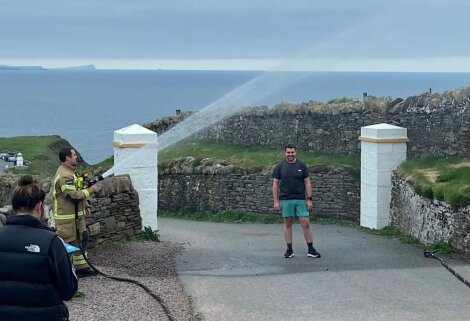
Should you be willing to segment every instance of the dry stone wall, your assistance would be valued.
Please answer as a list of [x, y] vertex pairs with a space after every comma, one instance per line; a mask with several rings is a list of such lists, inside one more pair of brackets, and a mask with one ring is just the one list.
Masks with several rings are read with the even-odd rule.
[[102, 188], [90, 201], [93, 218], [87, 218], [86, 222], [90, 235], [90, 245], [93, 246], [107, 240], [113, 240], [140, 235], [142, 230], [142, 222], [140, 214], [138, 193], [134, 189], [130, 177], [126, 175], [105, 178], [102, 182]]
[[8, 173], [4, 173], [0, 172], [0, 207], [11, 204], [11, 198], [13, 191], [16, 186], [18, 178], [18, 176]]
[[390, 217], [391, 225], [406, 234], [412, 236], [426, 244], [437, 242], [448, 242], [456, 249], [470, 256], [470, 206], [458, 208], [453, 207], [443, 201], [426, 199], [416, 194], [411, 186], [402, 178], [395, 173], [392, 178], [392, 195]]
[[[341, 104], [326, 104], [313, 101], [297, 104], [280, 104], [270, 109], [265, 106], [247, 108], [240, 112], [213, 125], [191, 137], [193, 139], [213, 140], [251, 146], [263, 146], [281, 149], [286, 143], [295, 143], [301, 150], [316, 151], [338, 154], [360, 154], [360, 145], [358, 139], [361, 127], [384, 122], [407, 128], [410, 141], [408, 145], [408, 157], [441, 156], [463, 155], [470, 154], [470, 88], [464, 88], [439, 94], [425, 94], [410, 97], [405, 100], [399, 99], [367, 97], [362, 102], [358, 101]], [[143, 125], [160, 134], [188, 117], [191, 113], [183, 113], [176, 116], [166, 117]]]
[[[228, 166], [216, 165], [212, 167], [198, 167], [194, 168], [188, 167], [179, 168], [171, 167], [159, 171], [159, 201], [158, 205], [159, 209], [174, 211], [183, 210], [193, 212], [200, 210], [209, 210], [215, 212], [231, 210], [262, 214], [274, 214], [273, 206], [271, 170], [267, 172], [257, 168], [239, 171]], [[322, 217], [341, 219], [359, 220], [360, 188], [360, 181], [344, 169], [321, 166], [309, 167], [312, 186], [313, 206], [313, 214]]]
[[[128, 175], [105, 178], [101, 183], [103, 188], [90, 199], [91, 207], [93, 218], [87, 218], [86, 223], [90, 233], [90, 247], [108, 240], [113, 240], [120, 239], [127, 236], [133, 236], [140, 235], [142, 229], [142, 225], [139, 208], [139, 200], [137, 192], [133, 188], [132, 183]], [[19, 176], [11, 175], [0, 175], [0, 186], [7, 186], [0, 190], [2, 196], [0, 206], [0, 227], [6, 216], [11, 214], [11, 194]], [[50, 192], [46, 198], [46, 210], [50, 208], [49, 215], [52, 216], [52, 206]]]

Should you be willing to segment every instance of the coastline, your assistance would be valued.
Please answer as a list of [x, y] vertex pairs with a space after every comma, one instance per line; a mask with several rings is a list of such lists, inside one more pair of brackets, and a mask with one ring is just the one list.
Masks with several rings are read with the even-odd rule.
[[[0, 130], [0, 136], [41, 135], [59, 134], [81, 152], [85, 160], [91, 164], [100, 162], [113, 154], [112, 144], [114, 131], [133, 124], [143, 124], [162, 117], [174, 115], [177, 109], [183, 111], [200, 109], [225, 96], [240, 86], [244, 85], [260, 73], [255, 72], [227, 71], [144, 71], [114, 70], [77, 71], [71, 70], [31, 71], [7, 71], [0, 73], [0, 84], [5, 94], [0, 96], [4, 107], [0, 111], [0, 119], [4, 120]], [[271, 106], [283, 102], [301, 103], [311, 100], [324, 101], [340, 97], [349, 97], [361, 99], [364, 91], [374, 96], [406, 97], [429, 91], [438, 92], [467, 85], [470, 73], [400, 73], [322, 72], [313, 73], [293, 86], [283, 87], [256, 105], [265, 104]]]

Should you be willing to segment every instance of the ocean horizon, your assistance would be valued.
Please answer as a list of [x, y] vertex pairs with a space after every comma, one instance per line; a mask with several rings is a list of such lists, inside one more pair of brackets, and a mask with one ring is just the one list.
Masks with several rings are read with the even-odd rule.
[[[94, 70], [0, 70], [0, 137], [28, 136], [33, 135], [59, 135], [70, 142], [82, 155], [87, 162], [92, 164], [102, 161], [113, 154], [112, 140], [114, 131], [133, 124], [143, 124], [164, 116], [174, 115], [176, 110], [198, 110], [225, 96], [236, 88], [265, 73], [257, 71], [227, 71], [107, 70], [98, 69]], [[334, 98], [347, 97], [361, 99], [364, 92], [376, 97], [385, 96], [405, 98], [425, 92], [441, 92], [470, 85], [470, 73], [374, 72], [308, 72], [306, 76], [294, 83], [288, 83], [252, 105], [267, 105], [271, 107], [280, 102], [327, 101]], [[294, 77], [296, 72], [285, 72]]]

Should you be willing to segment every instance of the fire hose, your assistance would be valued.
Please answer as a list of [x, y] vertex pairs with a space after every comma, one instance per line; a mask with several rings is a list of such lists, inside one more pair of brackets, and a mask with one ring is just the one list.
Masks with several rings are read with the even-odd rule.
[[98, 274], [106, 278], [122, 282], [131, 283], [136, 285], [140, 287], [148, 293], [152, 298], [158, 302], [163, 309], [165, 313], [170, 321], [177, 321], [176, 317], [174, 317], [168, 307], [160, 296], [152, 291], [152, 290], [143, 284], [135, 280], [119, 277], [113, 276], [106, 274], [99, 270], [90, 262], [85, 253], [82, 247], [81, 241], [81, 237], [78, 226], [78, 201], [75, 201], [75, 230], [79, 248], [87, 264]]
[[445, 268], [462, 282], [468, 286], [469, 288], [470, 286], [470, 282], [466, 280], [454, 270], [441, 258], [434, 255], [434, 254], [439, 251], [430, 251], [427, 249], [425, 249], [424, 252], [424, 256], [428, 258], [432, 258], [437, 260], [441, 262], [441, 263]]

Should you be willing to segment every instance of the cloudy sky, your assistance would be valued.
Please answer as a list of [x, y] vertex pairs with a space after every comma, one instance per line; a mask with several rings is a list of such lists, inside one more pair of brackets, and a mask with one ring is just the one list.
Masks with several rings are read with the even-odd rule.
[[317, 70], [461, 71], [470, 71], [470, 0], [330, 0], [326, 1], [308, 0], [239, 0], [233, 1], [213, 0], [133, 0], [79, 0], [75, 1], [33, 0], [0, 0], [0, 64], [21, 65], [42, 65], [48, 67], [57, 67], [86, 64], [95, 64], [97, 68], [166, 69]]

